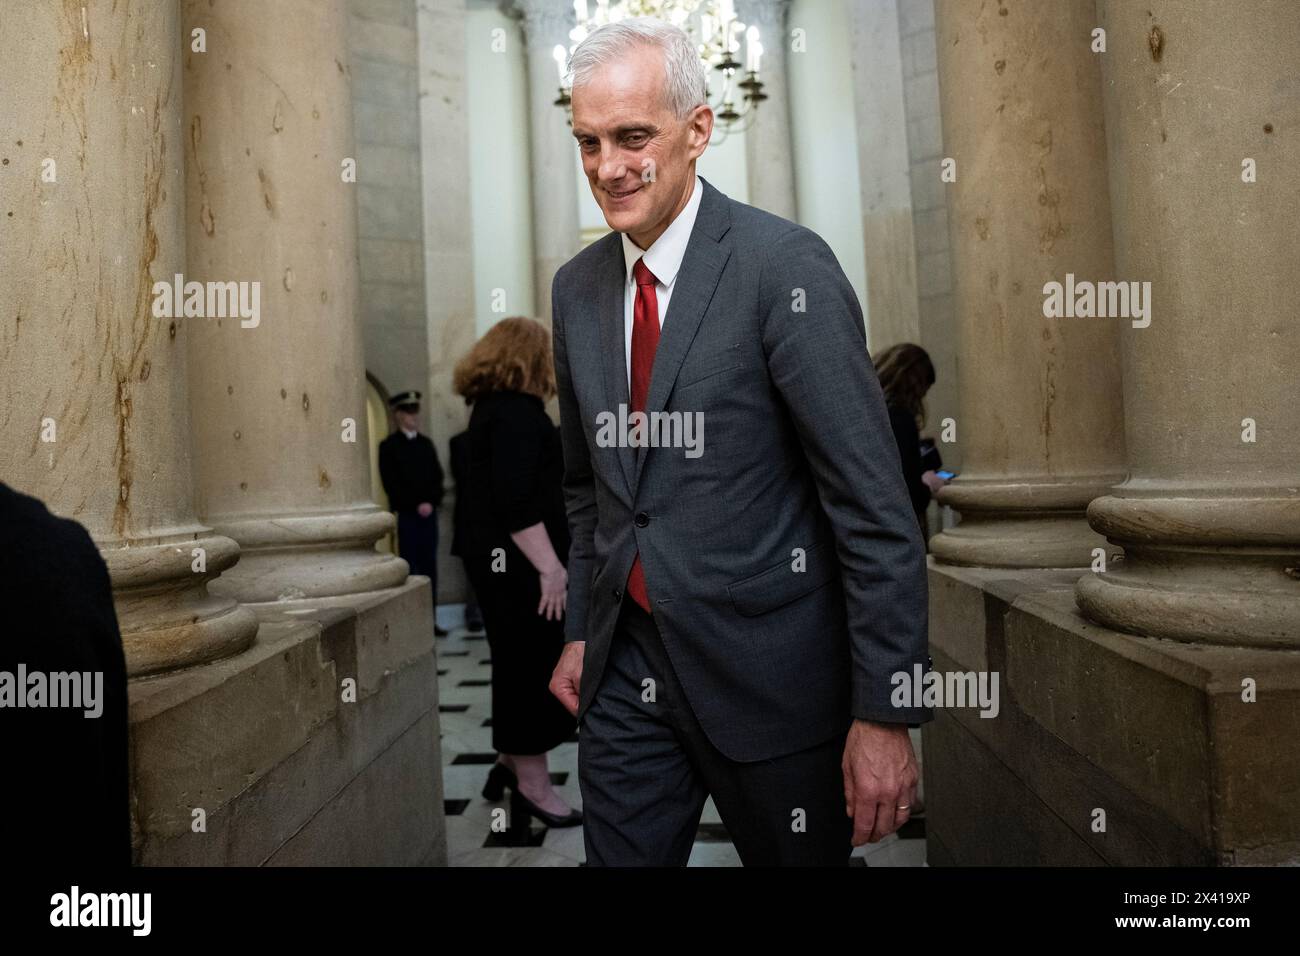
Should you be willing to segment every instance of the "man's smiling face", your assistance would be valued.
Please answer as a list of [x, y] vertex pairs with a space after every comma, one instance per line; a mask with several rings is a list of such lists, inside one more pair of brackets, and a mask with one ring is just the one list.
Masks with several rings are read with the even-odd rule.
[[664, 52], [657, 46], [645, 44], [633, 46], [615, 60], [596, 69], [586, 82], [572, 91], [573, 128], [589, 183], [611, 229], [629, 234], [638, 247], [647, 250], [689, 201], [695, 177], [694, 161], [703, 153], [713, 129], [713, 112], [705, 105], [698, 106], [684, 119], [677, 118], [667, 102]]

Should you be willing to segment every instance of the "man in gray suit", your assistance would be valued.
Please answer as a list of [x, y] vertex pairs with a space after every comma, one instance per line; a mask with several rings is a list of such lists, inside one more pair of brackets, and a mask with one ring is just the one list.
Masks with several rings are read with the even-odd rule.
[[[713, 128], [703, 65], [684, 32], [658, 21], [637, 19], [603, 27], [583, 42], [571, 56], [573, 129], [592, 191], [613, 231], [559, 269], [552, 290], [554, 344], [571, 530], [566, 646], [550, 688], [580, 719], [579, 771], [589, 865], [684, 865], [710, 793], [744, 864], [846, 864], [853, 846], [885, 837], [907, 821], [918, 777], [907, 726], [929, 718], [925, 710], [891, 703], [892, 675], [927, 667], [924, 549], [909, 501], [883, 398], [866, 349], [863, 319], [854, 293], [826, 242], [807, 229], [727, 198], [695, 174]], [[637, 412], [667, 428], [645, 427]]]

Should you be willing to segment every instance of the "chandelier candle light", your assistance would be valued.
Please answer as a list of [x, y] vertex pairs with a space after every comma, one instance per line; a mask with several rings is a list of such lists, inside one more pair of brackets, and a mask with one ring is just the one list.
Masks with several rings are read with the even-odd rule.
[[[592, 32], [602, 26], [630, 17], [655, 17], [682, 28], [691, 37], [712, 77], [719, 76], [718, 82], [711, 82], [705, 98], [716, 115], [716, 127], [723, 130], [722, 141], [731, 131], [748, 129], [754, 120], [758, 104], [767, 98], [759, 76], [763, 50], [758, 27], [745, 25], [736, 18], [733, 0], [596, 0], [593, 12], [588, 0], [573, 0], [576, 25], [569, 35], [572, 42], [568, 49], [558, 43], [553, 50], [560, 78], [559, 96], [554, 105], [564, 108], [572, 126], [571, 82], [566, 63], [573, 50]], [[737, 60], [742, 33], [745, 40], [744, 79], [735, 80], [743, 65]], [[737, 109], [736, 96], [744, 100]]]

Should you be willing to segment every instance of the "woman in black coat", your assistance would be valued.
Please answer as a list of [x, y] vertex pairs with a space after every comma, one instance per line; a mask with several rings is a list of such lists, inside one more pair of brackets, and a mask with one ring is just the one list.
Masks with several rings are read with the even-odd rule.
[[927, 352], [919, 346], [911, 343], [900, 343], [883, 350], [875, 358], [874, 363], [881, 385], [900, 457], [903, 473], [923, 537], [928, 538], [926, 511], [933, 494], [947, 483], [932, 469], [925, 466], [922, 459], [920, 428], [925, 422], [924, 396], [935, 381], [935, 370]]
[[456, 494], [465, 496], [460, 551], [481, 609], [492, 656], [492, 743], [499, 756], [483, 793], [489, 800], [501, 799], [504, 787], [511, 788], [511, 827], [525, 826], [532, 816], [553, 827], [578, 825], [582, 818], [552, 789], [546, 752], [573, 736], [577, 722], [549, 691], [550, 678], [564, 645], [563, 625], [569, 540], [562, 489], [563, 464], [559, 434], [543, 405], [556, 392], [549, 332], [539, 323], [527, 318], [506, 318], [493, 327], [456, 366], [453, 387], [472, 407], [468, 431], [468, 481]]

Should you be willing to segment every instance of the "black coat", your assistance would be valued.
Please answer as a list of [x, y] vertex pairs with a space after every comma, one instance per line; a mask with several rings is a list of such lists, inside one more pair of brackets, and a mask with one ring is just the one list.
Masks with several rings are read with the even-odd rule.
[[463, 431], [449, 439], [449, 460], [455, 492], [453, 516], [453, 536], [450, 552], [453, 556], [462, 556], [465, 532], [468, 517], [466, 505], [469, 483], [469, 431]]
[[131, 855], [127, 689], [125, 662], [107, 569], [87, 531], [77, 522], [53, 516], [39, 500], [19, 493], [0, 483], [0, 597], [6, 618], [0, 633], [0, 670], [14, 692], [20, 663], [28, 673], [102, 673], [102, 713], [89, 719], [81, 709], [0, 707], [0, 740], [7, 768], [0, 789], [0, 843], [12, 873], [23, 873], [33, 865], [128, 867]]
[[[453, 452], [453, 467], [457, 472], [457, 506], [462, 515], [458, 532], [462, 560], [481, 607], [492, 658], [492, 741], [497, 752], [521, 755], [541, 754], [571, 738], [577, 723], [547, 687], [564, 645], [564, 626], [561, 620], [548, 620], [537, 613], [541, 595], [539, 574], [509, 535], [542, 522], [560, 561], [569, 564], [569, 535], [562, 491], [563, 467], [560, 436], [539, 398], [519, 392], [503, 391], [480, 396], [475, 402], [467, 431]], [[503, 567], [491, 553], [499, 547], [506, 553]]]
[[563, 462], [559, 432], [547, 414], [541, 398], [520, 392], [502, 391], [481, 396], [475, 402], [468, 429], [468, 469], [464, 488], [458, 487], [458, 498], [463, 498], [464, 523], [460, 531], [460, 551], [464, 556], [488, 555], [497, 547], [506, 549], [508, 565], [531, 569], [531, 565], [513, 543], [509, 535], [543, 521], [559, 560], [568, 563], [569, 535], [562, 490]]
[[436, 508], [441, 503], [444, 493], [444, 475], [434, 445], [428, 437], [420, 433], [410, 439], [398, 429], [380, 443], [379, 464], [382, 484], [389, 499], [390, 509], [395, 512], [415, 512], [421, 503], [428, 502]]
[[914, 511], [922, 528], [925, 528], [925, 514], [931, 498], [930, 490], [921, 477], [925, 469], [922, 462], [919, 430], [911, 413], [899, 405], [889, 404], [888, 409], [891, 427], [897, 444], [902, 470]]

